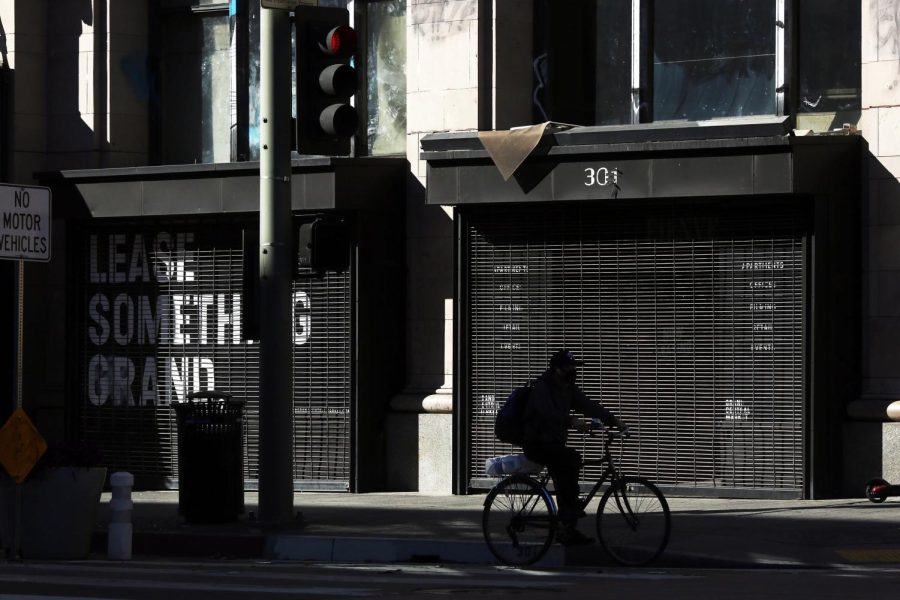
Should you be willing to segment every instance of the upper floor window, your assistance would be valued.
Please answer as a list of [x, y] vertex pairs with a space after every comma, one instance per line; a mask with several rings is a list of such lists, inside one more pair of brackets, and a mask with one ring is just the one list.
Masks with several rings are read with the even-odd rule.
[[[208, 163], [259, 160], [260, 0], [162, 0], [159, 9], [159, 66], [162, 95], [158, 110], [158, 147], [156, 161], [172, 164], [201, 162]], [[343, 8], [349, 10], [351, 22], [363, 40], [354, 59], [360, 84], [355, 100], [360, 122], [354, 153], [358, 155], [406, 154], [406, 0], [319, 0], [319, 5]]]
[[[859, 4], [842, 0], [817, 0], [799, 3], [798, 15], [801, 25], [798, 42], [797, 112], [810, 113], [845, 111], [858, 111], [861, 107], [861, 71], [860, 66], [861, 12]], [[832, 124], [838, 127], [842, 125], [840, 121]]]
[[775, 0], [656, 0], [652, 20], [652, 43], [653, 120], [705, 120], [714, 118], [777, 114], [776, 97], [776, 73], [782, 50], [776, 42], [778, 32], [783, 30], [783, 21], [778, 19]]
[[358, 32], [364, 33], [365, 43], [357, 67], [365, 72], [359, 79], [366, 82], [366, 87], [356, 101], [365, 130], [357, 139], [365, 142], [367, 155], [406, 154], [406, 0], [319, 0], [319, 5], [346, 8], [354, 12], [354, 24]]
[[385, 0], [368, 3], [367, 10], [366, 37], [367, 125], [366, 129], [368, 153], [372, 155], [406, 154], [406, 0]]
[[201, 58], [201, 148], [202, 152], [201, 163], [230, 162], [231, 147], [230, 134], [232, 117], [230, 107], [230, 100], [232, 88], [232, 67], [229, 50], [230, 46], [229, 23], [227, 14], [210, 13], [203, 16], [201, 20], [202, 35]]
[[[360, 117], [360, 130], [356, 137], [355, 155], [406, 154], [406, 0], [319, 0], [318, 6], [343, 8], [349, 10], [351, 23], [366, 43], [361, 44], [354, 59], [360, 86], [354, 101]], [[248, 126], [250, 132], [248, 142], [250, 159], [259, 159], [258, 121], [259, 117], [258, 94], [259, 79], [258, 64], [259, 42], [259, 2], [252, 2], [249, 7], [249, 44], [251, 58], [247, 69], [250, 89]]]
[[571, 0], [564, 3], [550, 0], [535, 0], [534, 61], [534, 121], [551, 120], [576, 124], [606, 125], [675, 120], [694, 121], [728, 117], [795, 114], [802, 111], [854, 110], [859, 108], [859, 6], [842, 0], [819, 0], [812, 2], [777, 0]]

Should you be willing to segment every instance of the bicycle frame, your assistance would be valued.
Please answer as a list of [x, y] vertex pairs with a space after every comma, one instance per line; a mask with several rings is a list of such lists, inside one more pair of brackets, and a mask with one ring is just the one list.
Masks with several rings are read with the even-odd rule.
[[[586, 508], [591, 501], [601, 489], [604, 484], [608, 482], [612, 485], [620, 481], [621, 476], [615, 466], [611, 456], [610, 447], [614, 434], [608, 430], [606, 433], [607, 439], [604, 444], [604, 452], [602, 457], [597, 460], [588, 460], [584, 461], [583, 466], [598, 466], [606, 463], [606, 468], [601, 476], [595, 483], [586, 496], [582, 499], [581, 504], [582, 509]], [[616, 494], [617, 502], [620, 495]]]
[[[597, 494], [608, 481], [611, 485], [622, 480], [621, 476], [615, 466], [611, 456], [610, 447], [612, 440], [615, 436], [611, 431], [606, 432], [607, 439], [604, 444], [604, 451], [603, 456], [599, 459], [583, 461], [582, 467], [587, 466], [598, 466], [605, 463], [607, 466], [600, 478], [594, 484], [586, 496], [580, 499], [580, 509], [585, 509]], [[551, 478], [548, 472], [544, 471], [538, 481], [543, 488], [547, 489]], [[558, 514], [558, 508], [553, 496], [550, 497], [553, 504], [554, 513]], [[621, 509], [620, 495], [616, 492], [616, 500]], [[630, 514], [631, 510], [629, 505], [628, 512]]]

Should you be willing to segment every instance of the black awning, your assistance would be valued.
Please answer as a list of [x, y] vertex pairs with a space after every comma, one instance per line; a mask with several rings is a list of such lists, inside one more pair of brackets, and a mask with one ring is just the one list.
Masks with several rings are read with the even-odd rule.
[[[38, 174], [38, 180], [52, 188], [55, 196], [67, 204], [62, 210], [69, 214], [97, 218], [175, 215], [192, 215], [250, 213], [259, 211], [259, 162], [160, 166], [63, 171]], [[355, 210], [378, 209], [386, 197], [388, 189], [393, 197], [409, 170], [408, 162], [401, 158], [345, 158], [312, 157], [292, 160], [292, 210]]]
[[421, 157], [428, 162], [428, 204], [451, 205], [590, 200], [762, 195], [829, 192], [849, 181], [858, 182], [859, 161], [862, 138], [856, 134], [796, 136], [787, 131], [786, 119], [748, 119], [699, 124], [655, 124], [615, 127], [580, 127], [548, 134], [508, 181], [504, 180], [474, 131], [438, 134], [423, 137]]

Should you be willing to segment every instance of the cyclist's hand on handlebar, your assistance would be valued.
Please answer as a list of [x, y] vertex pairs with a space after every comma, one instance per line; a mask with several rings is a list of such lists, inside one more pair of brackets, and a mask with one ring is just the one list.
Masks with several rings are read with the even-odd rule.
[[620, 435], [625, 438], [631, 437], [630, 430], [628, 425], [621, 419], [617, 418], [615, 423], [615, 427], [619, 430]]
[[588, 433], [592, 430], [591, 423], [582, 419], [575, 417], [573, 417], [571, 421], [571, 425], [574, 429], [583, 434]]

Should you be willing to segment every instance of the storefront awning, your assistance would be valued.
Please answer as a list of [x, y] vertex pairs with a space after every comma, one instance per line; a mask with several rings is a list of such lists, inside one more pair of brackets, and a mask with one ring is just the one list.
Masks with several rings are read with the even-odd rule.
[[607, 127], [577, 127], [565, 130], [550, 130], [510, 178], [505, 180], [476, 132], [458, 132], [428, 135], [422, 141], [421, 158], [428, 162], [428, 204], [445, 205], [620, 199], [766, 195], [816, 192], [833, 183], [834, 173], [822, 178], [823, 166], [842, 172], [849, 165], [857, 169], [861, 137], [857, 135], [793, 135], [786, 118], [735, 119], [689, 124], [653, 124]]
[[[63, 198], [68, 205], [62, 208], [70, 213], [97, 218], [178, 215], [224, 214], [257, 212], [259, 208], [259, 163], [246, 162], [61, 171], [39, 174], [41, 184], [53, 187], [55, 198]], [[378, 208], [382, 189], [398, 189], [409, 170], [407, 160], [400, 158], [345, 158], [312, 157], [292, 160], [292, 210], [361, 210]]]

